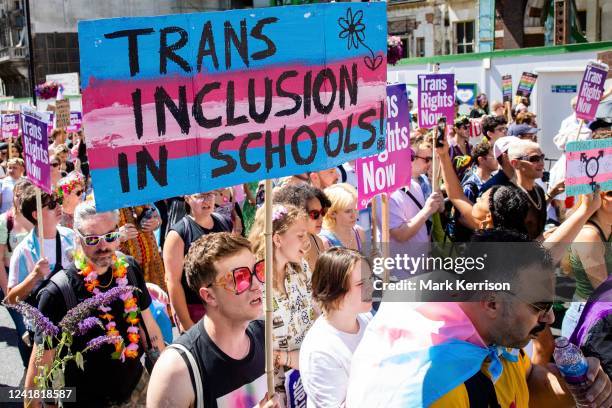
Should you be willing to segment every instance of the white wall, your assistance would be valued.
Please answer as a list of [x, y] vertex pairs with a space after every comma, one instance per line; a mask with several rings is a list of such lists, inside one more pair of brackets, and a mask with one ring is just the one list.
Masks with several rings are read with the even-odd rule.
[[[568, 100], [577, 94], [560, 94], [551, 92], [550, 84], [565, 85], [579, 84], [588, 61], [596, 59], [596, 52], [588, 51], [550, 55], [528, 56], [515, 56], [491, 59], [491, 69], [484, 70], [482, 60], [476, 60], [447, 63], [441, 63], [441, 73], [454, 73], [456, 81], [463, 83], [477, 83], [479, 92], [483, 91], [488, 94], [490, 101], [502, 100], [501, 79], [503, 75], [510, 74], [513, 78], [513, 92], [516, 92], [522, 72], [527, 71], [537, 73], [539, 77], [531, 97], [532, 106], [531, 110], [537, 114], [538, 124], [542, 129], [539, 135], [540, 143], [546, 155], [551, 158], [558, 158], [560, 153], [551, 141], [559, 128], [558, 117], [567, 117], [571, 112]], [[406, 66], [388, 67], [388, 81], [412, 84], [417, 84], [417, 74], [428, 73], [426, 65], [410, 65]]]

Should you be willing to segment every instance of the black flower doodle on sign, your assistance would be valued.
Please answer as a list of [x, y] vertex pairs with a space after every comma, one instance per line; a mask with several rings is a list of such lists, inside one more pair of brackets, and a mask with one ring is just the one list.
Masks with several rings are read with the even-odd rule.
[[383, 54], [375, 55], [371, 48], [365, 44], [365, 24], [362, 22], [363, 18], [363, 11], [359, 10], [353, 14], [352, 7], [347, 9], [346, 17], [340, 17], [337, 22], [342, 30], [339, 32], [339, 38], [343, 39], [347, 38], [347, 49], [350, 50], [353, 48], [358, 49], [360, 44], [370, 52], [371, 56], [364, 56], [364, 62], [365, 64], [372, 72], [382, 65], [383, 59]]
[[377, 150], [380, 151], [384, 150], [385, 146], [385, 139], [383, 138], [378, 138], [377, 141]]

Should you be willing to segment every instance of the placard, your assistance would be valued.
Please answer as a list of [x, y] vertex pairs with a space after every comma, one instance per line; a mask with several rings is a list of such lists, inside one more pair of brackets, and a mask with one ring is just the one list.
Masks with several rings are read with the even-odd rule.
[[522, 76], [521, 76], [519, 84], [516, 95], [520, 97], [530, 97], [536, 82], [538, 75], [531, 73], [527, 72], [523, 72]]
[[12, 138], [16, 139], [19, 135], [19, 127], [20, 117], [19, 113], [12, 113], [8, 114], [4, 114], [0, 115], [1, 129], [1, 133], [2, 139]]
[[387, 86], [387, 137], [385, 150], [378, 155], [357, 159], [356, 165], [358, 180], [358, 210], [367, 208], [368, 202], [377, 195], [384, 193], [388, 195], [402, 187], [410, 185], [411, 173], [410, 127], [407, 94], [405, 84]]
[[27, 177], [32, 183], [51, 195], [51, 183], [48, 147], [47, 126], [49, 119], [49, 112], [38, 112], [28, 107], [22, 106], [21, 114], [23, 139], [23, 151]]
[[590, 62], [587, 66], [579, 89], [576, 107], [576, 118], [590, 121], [594, 119], [600, 102], [601, 97], [604, 91], [604, 85], [607, 77], [608, 69], [608, 65]]
[[513, 87], [512, 80], [512, 75], [505, 75], [503, 76], [502, 77], [502, 86], [503, 102], [512, 102], [512, 91]]
[[[203, 13], [82, 21], [78, 24], [83, 94], [83, 120], [86, 127], [91, 171], [96, 188], [106, 193], [97, 197], [98, 209], [104, 210], [153, 202], [164, 198], [206, 191], [247, 182], [326, 169], [356, 158], [374, 154], [384, 149], [386, 81], [386, 23], [386, 3], [338, 3], [225, 11], [221, 13]], [[113, 55], [110, 60], [100, 55]]]
[[78, 132], [82, 127], [82, 113], [77, 111], [74, 111], [70, 112], [70, 126], [68, 126], [66, 130], [69, 132]]
[[56, 100], [56, 107], [55, 111], [56, 119], [56, 128], [67, 128], [70, 124], [70, 101], [66, 99]]
[[61, 85], [63, 89], [63, 95], [80, 95], [79, 80], [79, 74], [75, 72], [73, 73], [51, 74], [46, 75], [46, 82], [54, 81]]
[[594, 139], [596, 140], [578, 141], [574, 141], [566, 143], [566, 178], [565, 183], [567, 195], [572, 196], [591, 193], [598, 184], [603, 192], [612, 190], [612, 139]]
[[455, 89], [454, 74], [424, 74], [418, 76], [418, 121], [419, 127], [429, 129], [437, 125], [438, 121], [441, 117], [446, 117], [449, 124], [453, 122], [455, 114], [454, 109], [455, 97], [454, 93]]

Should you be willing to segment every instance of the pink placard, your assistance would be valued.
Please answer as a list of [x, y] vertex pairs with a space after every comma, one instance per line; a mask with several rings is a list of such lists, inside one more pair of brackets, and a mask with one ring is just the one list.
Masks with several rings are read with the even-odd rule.
[[411, 172], [410, 128], [407, 93], [404, 84], [387, 86], [387, 110], [386, 149], [380, 154], [356, 160], [356, 165], [358, 180], [358, 206], [360, 210], [366, 208], [370, 200], [377, 195], [384, 193], [389, 194], [402, 187], [410, 184]]

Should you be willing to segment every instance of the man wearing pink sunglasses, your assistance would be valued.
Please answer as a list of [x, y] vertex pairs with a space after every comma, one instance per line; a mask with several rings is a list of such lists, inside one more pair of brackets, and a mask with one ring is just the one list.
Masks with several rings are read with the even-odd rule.
[[197, 293], [206, 307], [206, 314], [161, 355], [152, 373], [147, 394], [147, 407], [186, 407], [248, 406], [250, 400], [260, 401], [258, 407], [280, 407], [277, 396], [269, 400], [266, 390], [264, 338], [264, 321], [258, 320], [262, 315], [264, 264], [257, 261], [250, 248], [251, 244], [246, 238], [225, 232], [204, 235], [192, 244], [185, 260], [185, 271], [189, 287]]

